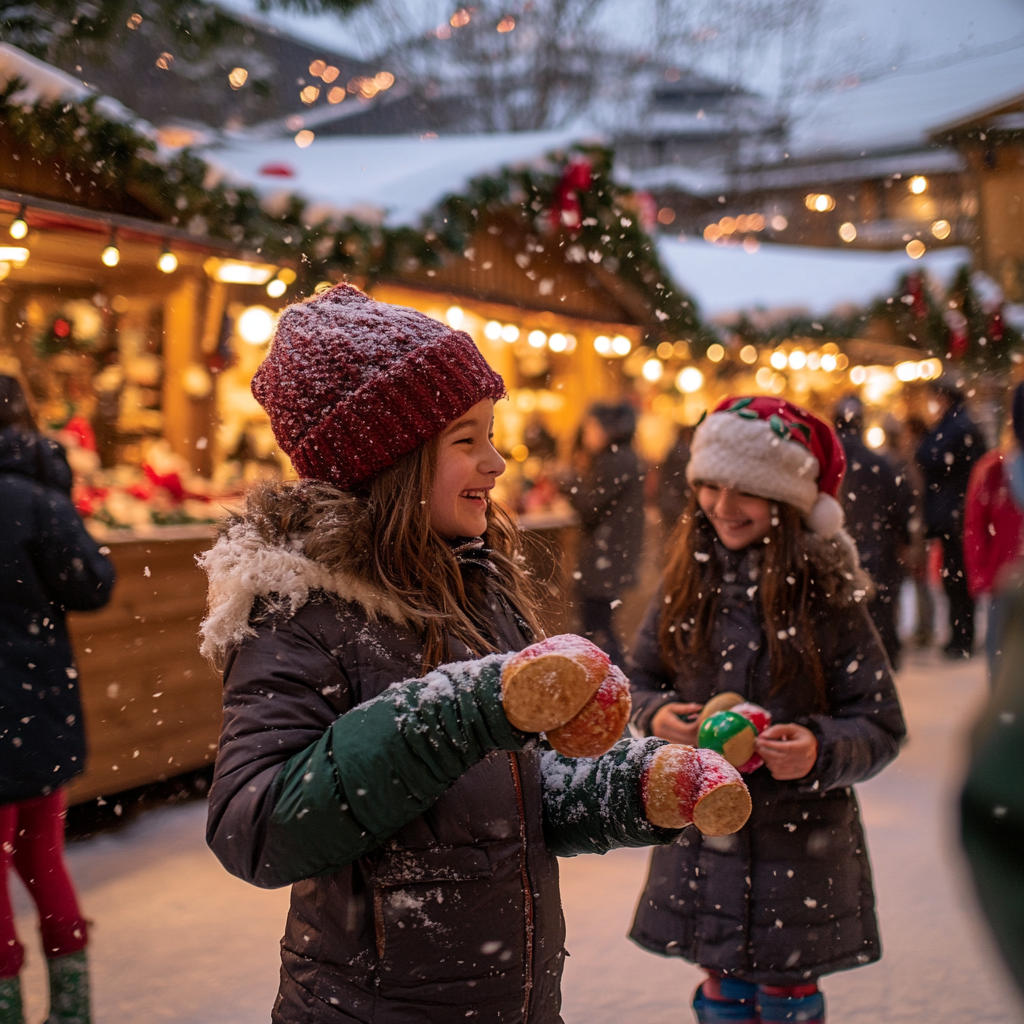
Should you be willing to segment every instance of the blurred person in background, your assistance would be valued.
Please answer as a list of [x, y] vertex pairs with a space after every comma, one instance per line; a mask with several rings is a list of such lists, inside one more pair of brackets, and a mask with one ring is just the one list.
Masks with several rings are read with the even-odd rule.
[[37, 906], [49, 978], [51, 1011], [47, 1024], [86, 1024], [90, 1019], [89, 979], [86, 954], [87, 928], [63, 860], [65, 800], [62, 787], [85, 769], [86, 747], [76, 664], [65, 622], [65, 611], [98, 609], [108, 602], [116, 578], [112, 565], [89, 536], [70, 499], [71, 473], [60, 446], [38, 433], [22, 389], [14, 377], [0, 376], [0, 625], [0, 873], [0, 1024], [22, 1024], [20, 977], [25, 952], [16, 935], [7, 882], [12, 863]]
[[953, 659], [970, 657], [973, 651], [974, 637], [974, 603], [969, 590], [963, 550], [964, 513], [966, 494], [971, 471], [987, 449], [983, 434], [970, 417], [959, 382], [943, 376], [930, 384], [929, 410], [933, 417], [933, 424], [916, 451], [916, 460], [921, 469], [925, 484], [923, 512], [927, 538], [939, 539], [942, 544], [942, 584], [949, 602], [950, 639], [943, 649], [945, 655]]
[[915, 624], [912, 637], [916, 646], [925, 648], [931, 645], [934, 633], [935, 603], [928, 574], [928, 548], [923, 517], [923, 505], [925, 486], [923, 473], [916, 461], [916, 452], [929, 430], [921, 417], [911, 416], [889, 435], [896, 438], [896, 443], [890, 457], [898, 476], [903, 478], [911, 492], [910, 517], [908, 524], [909, 543], [902, 556], [905, 568], [914, 586], [916, 599]]
[[636, 415], [631, 405], [598, 403], [590, 407], [581, 427], [576, 458], [576, 474], [564, 480], [563, 489], [580, 520], [581, 532], [578, 565], [574, 575], [581, 614], [583, 634], [604, 650], [618, 667], [623, 666], [623, 653], [613, 626], [613, 612], [621, 603], [621, 594], [633, 586], [642, 549], [645, 513], [643, 468], [632, 446], [636, 425]]
[[674, 442], [659, 470], [656, 499], [661, 518], [663, 534], [666, 541], [676, 527], [686, 507], [692, 490], [686, 479], [686, 470], [690, 457], [690, 443], [695, 428], [688, 426], [681, 426]]
[[847, 530], [856, 543], [862, 568], [869, 574], [877, 589], [867, 606], [893, 667], [899, 668], [901, 645], [897, 630], [898, 595], [904, 572], [900, 556], [910, 542], [908, 526], [911, 515], [912, 497], [910, 486], [900, 478], [888, 459], [867, 447], [862, 437], [864, 428], [863, 405], [856, 396], [847, 396], [835, 407], [834, 422], [847, 459], [846, 473], [839, 494], [845, 513]]
[[1012, 430], [1006, 432], [1002, 445], [986, 453], [977, 463], [970, 476], [966, 498], [964, 525], [964, 555], [971, 598], [990, 597], [985, 645], [990, 681], [994, 683], [1001, 653], [1000, 646], [1010, 599], [1003, 591], [1004, 576], [1021, 555], [1024, 513], [1024, 385], [1019, 384], [1012, 395]]
[[969, 862], [978, 898], [1006, 963], [1019, 988], [1024, 994], [1024, 860], [1021, 856], [1021, 837], [1024, 832], [1024, 689], [1024, 587], [1019, 574], [1006, 592], [1009, 610], [1001, 644], [1005, 652], [998, 669], [992, 696], [974, 729], [968, 775], [961, 796], [961, 837]]

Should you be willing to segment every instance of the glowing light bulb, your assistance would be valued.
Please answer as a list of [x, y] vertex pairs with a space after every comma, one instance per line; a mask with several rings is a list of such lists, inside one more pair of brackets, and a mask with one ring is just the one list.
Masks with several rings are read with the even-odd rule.
[[519, 339], [520, 331], [516, 325], [510, 324], [505, 324], [501, 329], [500, 335], [503, 340], [508, 343], [514, 343]]
[[287, 288], [286, 282], [280, 278], [275, 278], [268, 283], [266, 287], [267, 295], [273, 298], [277, 298], [283, 295]]
[[909, 182], [909, 189], [914, 194], [922, 194], [928, 189], [928, 181], [926, 177], [918, 175], [911, 178]]
[[770, 357], [770, 365], [777, 370], [783, 370], [788, 364], [788, 358], [785, 352], [781, 350], [775, 350]]
[[647, 380], [651, 382], [656, 382], [662, 377], [664, 369], [663, 365], [659, 359], [652, 358], [645, 361], [642, 368], [642, 376]]
[[548, 347], [554, 352], [562, 352], [567, 350], [568, 346], [568, 338], [563, 334], [555, 331], [548, 340]]
[[527, 340], [530, 346], [536, 348], [542, 348], [547, 344], [548, 340], [547, 335], [542, 331], [538, 330], [534, 330], [529, 333]]
[[484, 334], [487, 339], [495, 342], [501, 338], [502, 328], [501, 323], [495, 320], [491, 320], [486, 323], [484, 327]]
[[685, 393], [693, 393], [699, 390], [703, 385], [704, 381], [704, 377], [700, 370], [695, 367], [691, 366], [685, 368], [677, 375], [676, 382], [678, 388]]
[[178, 267], [179, 263], [177, 256], [169, 250], [164, 250], [157, 259], [157, 266], [163, 273], [168, 274], [174, 273]]
[[749, 365], [757, 362], [758, 354], [757, 350], [753, 345], [747, 344], [740, 351], [740, 357], [743, 362]]
[[106, 266], [112, 268], [118, 265], [120, 258], [120, 252], [118, 248], [115, 244], [109, 244], [103, 251], [101, 255], [101, 262]]
[[28, 232], [28, 226], [25, 217], [25, 209], [23, 205], [9, 227], [9, 233], [12, 238], [16, 240], [20, 240], [25, 238]]
[[725, 349], [720, 343], [714, 343], [709, 346], [706, 353], [709, 360], [716, 363], [720, 362], [725, 357]]
[[275, 323], [274, 313], [266, 307], [258, 305], [247, 307], [238, 318], [237, 327], [239, 335], [245, 342], [251, 345], [261, 345], [269, 341], [273, 334]]
[[594, 338], [593, 345], [594, 349], [599, 355], [606, 356], [611, 355], [612, 347], [611, 339], [603, 335], [599, 335]]
[[614, 355], [621, 357], [628, 355], [632, 347], [630, 339], [623, 335], [616, 335], [611, 341], [611, 350]]

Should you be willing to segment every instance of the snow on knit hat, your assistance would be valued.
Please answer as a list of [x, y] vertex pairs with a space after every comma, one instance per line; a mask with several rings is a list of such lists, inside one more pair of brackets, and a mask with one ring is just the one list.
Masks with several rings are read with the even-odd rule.
[[269, 416], [275, 437], [300, 476], [325, 481], [347, 491], [368, 480], [439, 433], [446, 426], [484, 398], [500, 399], [507, 393], [501, 376], [490, 368], [468, 334], [451, 328], [413, 309], [377, 302], [351, 285], [340, 284], [307, 301], [286, 308], [279, 319], [270, 353], [254, 375], [251, 391]]
[[789, 503], [801, 511], [809, 529], [827, 539], [841, 533], [845, 515], [836, 496], [846, 468], [845, 453], [832, 427], [819, 417], [785, 400], [766, 396], [750, 397], [731, 396], [723, 399], [695, 430], [686, 477], [691, 484], [707, 480], [768, 499]]

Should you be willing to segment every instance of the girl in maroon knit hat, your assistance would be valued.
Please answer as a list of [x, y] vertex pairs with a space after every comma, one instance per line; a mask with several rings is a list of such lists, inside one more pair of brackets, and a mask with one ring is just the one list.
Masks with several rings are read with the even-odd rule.
[[[257, 489], [202, 561], [210, 577], [209, 612], [203, 626], [203, 650], [224, 664], [224, 722], [210, 801], [208, 843], [229, 871], [257, 885], [294, 887], [282, 948], [281, 986], [271, 1018], [281, 1024], [413, 1021], [462, 1024], [467, 1020], [558, 1024], [564, 935], [555, 855], [670, 842], [683, 832], [648, 821], [643, 787], [680, 751], [658, 739], [626, 741], [581, 766], [538, 743], [538, 733], [574, 756], [581, 721], [593, 755], [614, 745], [628, 717], [628, 685], [604, 654], [581, 638], [540, 639], [516, 526], [489, 496], [505, 465], [491, 443], [492, 407], [505, 388], [467, 336], [409, 309], [387, 306], [346, 285], [285, 310], [253, 387], [301, 481]], [[749, 805], [740, 777], [722, 760], [702, 762], [701, 798]]]
[[868, 857], [852, 784], [872, 777], [894, 758], [906, 732], [889, 664], [865, 607], [871, 584], [860, 569], [835, 496], [846, 468], [842, 447], [828, 423], [786, 401], [765, 397], [726, 398], [696, 429], [686, 475], [694, 491], [673, 536], [663, 582], [644, 620], [628, 666], [633, 694], [633, 725], [637, 733], [694, 744], [701, 709], [716, 693], [763, 706], [775, 724], [762, 730], [744, 771], [754, 807], [748, 824], [734, 835], [714, 839], [689, 833], [673, 846], [656, 850], [630, 935], [638, 944], [658, 954], [683, 957], [708, 971], [692, 1000], [697, 1021], [772, 1024], [789, 1021], [824, 1022], [825, 1003], [817, 985], [820, 975], [878, 960], [880, 950]]

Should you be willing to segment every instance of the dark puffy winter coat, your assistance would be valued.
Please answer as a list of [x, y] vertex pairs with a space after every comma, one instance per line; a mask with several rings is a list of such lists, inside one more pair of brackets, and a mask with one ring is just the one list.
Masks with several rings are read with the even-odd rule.
[[847, 467], [839, 493], [846, 517], [845, 527], [856, 543], [862, 567], [874, 581], [892, 589], [897, 585], [903, 574], [899, 559], [901, 549], [909, 543], [909, 524], [913, 502], [913, 492], [909, 481], [899, 477], [891, 462], [865, 445], [858, 430], [840, 430], [839, 434], [847, 459]]
[[[641, 811], [639, 776], [648, 747], [626, 742], [582, 772], [508, 726], [500, 702], [501, 653], [475, 662], [465, 647], [452, 652], [460, 660], [419, 680], [423, 650], [418, 627], [359, 574], [356, 553], [367, 550], [368, 530], [363, 504], [339, 491], [325, 509], [320, 536], [329, 535], [332, 560], [312, 561], [285, 525], [309, 519], [303, 487], [255, 495], [245, 517], [233, 521], [203, 563], [210, 576], [210, 613], [204, 627], [204, 651], [226, 651], [223, 730], [210, 799], [208, 842], [228, 871], [263, 887], [293, 884], [291, 908], [282, 945], [283, 973], [272, 1020], [281, 1024], [421, 1021], [448, 1024], [472, 1020], [558, 1024], [564, 936], [555, 856], [673, 840], [678, 833], [650, 827]], [[488, 608], [492, 640], [499, 651], [519, 650], [529, 642], [526, 626], [490, 585], [486, 554], [468, 552], [462, 559], [463, 580]]]
[[10, 803], [49, 793], [85, 770], [86, 747], [77, 670], [65, 622], [65, 611], [98, 609], [108, 602], [115, 579], [114, 569], [87, 532], [70, 499], [71, 474], [59, 445], [12, 425], [0, 433], [0, 613], [0, 803]]
[[569, 500], [580, 519], [581, 527], [577, 585], [580, 596], [586, 598], [614, 598], [633, 585], [643, 542], [644, 518], [644, 474], [637, 455], [629, 444], [613, 444], [593, 457], [589, 471], [574, 481], [567, 491]]
[[965, 498], [972, 469], [985, 453], [986, 445], [981, 431], [971, 419], [963, 402], [958, 402], [951, 406], [940, 422], [922, 441], [916, 453], [916, 460], [921, 468], [925, 484], [923, 515], [927, 537], [937, 537], [945, 534], [956, 535], [962, 534]]
[[657, 634], [663, 599], [656, 594], [638, 636], [630, 665], [635, 730], [649, 734], [652, 716], [665, 702], [704, 702], [718, 692], [733, 691], [768, 708], [775, 723], [794, 722], [813, 730], [820, 745], [816, 765], [799, 781], [775, 781], [765, 766], [746, 776], [753, 806], [751, 818], [738, 834], [717, 840], [688, 831], [675, 844], [655, 851], [630, 935], [640, 946], [756, 983], [792, 984], [879, 959], [880, 949], [869, 863], [853, 784], [874, 776], [895, 757], [906, 730], [888, 662], [873, 625], [858, 599], [865, 583], [843, 545], [811, 540], [820, 588], [837, 596], [838, 609], [823, 610], [814, 631], [827, 684], [828, 714], [807, 714], [789, 686], [772, 696], [768, 652], [760, 608], [747, 589], [756, 585], [757, 563], [751, 551], [734, 553], [714, 544], [726, 571], [711, 645], [717, 668], [696, 681], [674, 674], [662, 661]]

